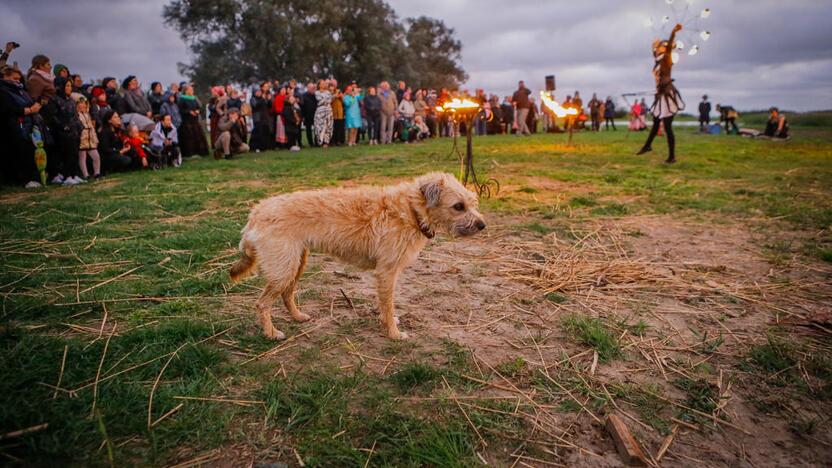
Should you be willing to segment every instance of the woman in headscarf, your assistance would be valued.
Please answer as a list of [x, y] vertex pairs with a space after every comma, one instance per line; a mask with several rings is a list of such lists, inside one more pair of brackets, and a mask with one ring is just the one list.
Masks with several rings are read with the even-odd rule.
[[314, 124], [315, 129], [318, 136], [318, 141], [321, 146], [325, 148], [329, 146], [333, 133], [333, 126], [334, 122], [331, 104], [332, 100], [332, 94], [329, 90], [330, 84], [329, 80], [319, 80], [317, 91], [315, 91], [315, 95], [317, 102], [317, 107], [315, 111]]
[[198, 99], [194, 96], [193, 85], [187, 84], [178, 98], [178, 103], [182, 120], [182, 125], [179, 133], [180, 147], [182, 156], [187, 157], [195, 155], [206, 156], [209, 154], [208, 144], [204, 130], [202, 126], [200, 114], [201, 110], [201, 104]]
[[650, 111], [653, 115], [653, 125], [647, 140], [642, 148], [637, 154], [640, 155], [652, 151], [652, 143], [659, 130], [660, 125], [664, 126], [669, 150], [669, 154], [666, 163], [671, 164], [676, 162], [675, 155], [675, 138], [672, 127], [673, 120], [676, 114], [685, 108], [685, 104], [674, 84], [671, 74], [673, 65], [672, 52], [675, 47], [676, 34], [682, 29], [682, 24], [677, 24], [674, 28], [668, 41], [655, 41], [653, 48], [655, 63], [653, 70], [656, 86], [655, 99]]

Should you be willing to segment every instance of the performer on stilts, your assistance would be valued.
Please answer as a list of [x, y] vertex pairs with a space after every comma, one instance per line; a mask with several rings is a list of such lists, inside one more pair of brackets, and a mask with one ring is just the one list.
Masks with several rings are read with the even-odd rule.
[[652, 151], [652, 143], [659, 130], [659, 126], [663, 123], [669, 149], [668, 159], [664, 162], [670, 164], [675, 163], [675, 138], [672, 127], [673, 120], [676, 114], [685, 108], [685, 104], [675, 85], [671, 75], [673, 64], [672, 55], [675, 45], [676, 34], [682, 29], [682, 25], [677, 23], [672, 32], [668, 41], [654, 41], [653, 50], [655, 61], [653, 72], [656, 83], [656, 90], [655, 99], [651, 109], [653, 116], [653, 125], [647, 140], [637, 156]]

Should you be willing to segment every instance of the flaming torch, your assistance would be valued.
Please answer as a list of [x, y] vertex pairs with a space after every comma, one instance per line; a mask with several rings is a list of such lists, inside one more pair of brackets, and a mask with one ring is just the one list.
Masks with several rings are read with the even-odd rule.
[[578, 109], [564, 107], [554, 100], [550, 94], [545, 91], [541, 91], [540, 94], [541, 102], [559, 118], [566, 118], [566, 123], [569, 133], [569, 143], [571, 146], [572, 140], [574, 119], [578, 116], [579, 112]]
[[[465, 185], [471, 180], [480, 196], [491, 196], [491, 185], [496, 186], [495, 193], [499, 192], [499, 183], [493, 178], [487, 180], [483, 183], [478, 182], [473, 163], [473, 123], [476, 117], [480, 112], [484, 112], [479, 102], [466, 98], [455, 98], [436, 107], [436, 111], [449, 117], [454, 125], [454, 145], [451, 153], [456, 152], [460, 162], [459, 180]], [[456, 137], [459, 132], [459, 125], [464, 121], [466, 128], [466, 152], [464, 156], [457, 149]]]

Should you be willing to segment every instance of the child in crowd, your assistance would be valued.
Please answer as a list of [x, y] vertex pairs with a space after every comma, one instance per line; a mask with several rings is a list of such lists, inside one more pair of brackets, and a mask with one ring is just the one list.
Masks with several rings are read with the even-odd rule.
[[80, 124], [80, 142], [78, 156], [79, 169], [84, 180], [90, 179], [87, 159], [88, 157], [92, 160], [93, 176], [96, 180], [101, 177], [101, 162], [97, 148], [99, 144], [95, 123], [89, 112], [88, 100], [84, 97], [80, 97], [76, 105]]
[[167, 162], [175, 167], [179, 167], [182, 161], [181, 154], [178, 147], [178, 138], [177, 131], [173, 123], [171, 114], [163, 114], [150, 135], [151, 141], [151, 147], [155, 153], [159, 154], [163, 163]]
[[171, 92], [167, 92], [164, 96], [164, 101], [161, 105], [160, 110], [160, 115], [170, 115], [172, 120], [173, 126], [177, 128], [181, 126], [182, 122], [182, 119], [177, 101], [177, 97], [175, 93]]
[[148, 167], [147, 155], [142, 146], [143, 140], [140, 135], [138, 127], [134, 123], [128, 127], [128, 134], [124, 139], [125, 146], [130, 148], [130, 153], [134, 160], [133, 165], [135, 166]]
[[414, 129], [416, 132], [416, 140], [421, 141], [429, 136], [429, 129], [427, 125], [421, 115], [416, 115], [414, 118]]
[[283, 118], [284, 131], [287, 139], [287, 145], [291, 151], [299, 151], [301, 147], [300, 133], [301, 111], [297, 98], [292, 94], [288, 94], [281, 114]]

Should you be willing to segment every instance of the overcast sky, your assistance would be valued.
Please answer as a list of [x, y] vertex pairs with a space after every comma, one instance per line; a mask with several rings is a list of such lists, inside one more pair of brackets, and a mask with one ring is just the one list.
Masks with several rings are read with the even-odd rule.
[[[439, 18], [455, 30], [463, 45], [463, 65], [469, 75], [468, 88], [482, 87], [491, 92], [507, 95], [521, 78], [534, 90], [542, 88], [544, 75], [557, 75], [558, 97], [578, 89], [586, 96], [594, 92], [604, 96], [652, 89], [650, 44], [661, 30], [644, 26], [645, 20], [652, 16], [658, 24], [663, 15], [675, 16], [663, 0], [404, 0], [388, 0], [401, 18], [423, 15]], [[702, 93], [708, 93], [714, 102], [730, 103], [742, 109], [760, 109], [773, 105], [796, 110], [832, 109], [832, 0], [692, 0], [691, 13], [710, 7], [713, 12], [709, 19], [691, 22], [684, 42], [702, 42], [700, 53], [692, 57], [683, 52], [673, 77], [689, 104], [695, 104]], [[160, 14], [167, 0], [1, 0], [0, 5], [0, 42], [15, 40], [23, 46], [12, 54], [26, 68], [34, 54], [43, 53], [87, 79], [136, 74], [145, 85], [153, 81], [169, 82], [181, 79], [176, 63], [189, 61], [188, 50], [176, 32], [164, 26]], [[712, 31], [712, 38], [704, 43], [693, 33], [697, 28]], [[674, 0], [677, 10], [683, 11], [689, 0]]]

